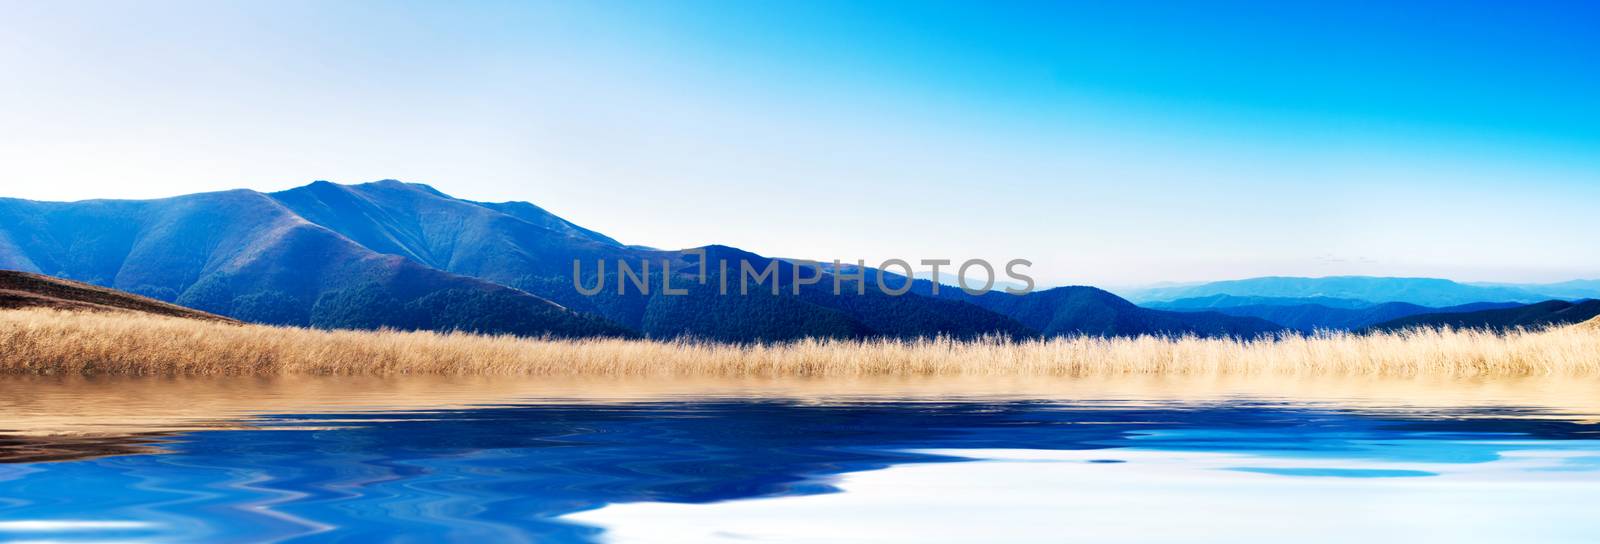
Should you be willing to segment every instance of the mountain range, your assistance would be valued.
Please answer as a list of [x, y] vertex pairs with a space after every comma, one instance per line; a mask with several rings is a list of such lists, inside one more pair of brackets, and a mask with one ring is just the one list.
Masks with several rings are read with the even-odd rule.
[[1594, 321], [1600, 314], [1600, 300], [1588, 299], [1576, 302], [1553, 300], [1528, 305], [1471, 312], [1462, 312], [1446, 314], [1427, 314], [1402, 318], [1375, 325], [1370, 329], [1390, 331], [1423, 327], [1430, 328], [1440, 328], [1504, 330], [1518, 328], [1535, 329], [1556, 325], [1563, 325]]
[[[807, 337], [863, 337], [1193, 334], [1204, 336], [1249, 336], [1283, 329], [1267, 320], [1209, 312], [1187, 313], [1142, 308], [1105, 291], [1089, 287], [1061, 287], [1018, 296], [996, 292], [974, 297], [954, 288], [933, 292], [931, 281], [917, 281], [909, 294], [894, 297], [869, 288], [865, 294], [832, 292], [832, 276], [826, 273], [814, 284], [799, 278], [788, 262], [725, 246], [666, 251], [627, 245], [524, 202], [488, 203], [454, 198], [428, 186], [388, 180], [354, 186], [320, 182], [276, 193], [236, 190], [153, 200], [98, 200], [56, 203], [0, 198], [0, 269], [40, 273], [122, 290], [243, 321], [315, 327], [424, 329], [570, 337], [610, 336], [689, 337], [738, 342], [786, 340]], [[701, 283], [697, 265], [727, 261], [733, 276], [744, 264], [758, 270], [777, 264], [770, 284], [746, 296], [720, 294], [724, 273], [712, 265]], [[652, 284], [664, 277], [684, 294], [670, 297], [656, 284], [647, 293], [630, 284], [625, 292], [618, 262], [654, 267]], [[605, 288], [591, 296], [580, 293], [573, 281], [575, 260], [586, 272], [580, 276], [586, 286], [603, 277]], [[601, 261], [610, 265], [603, 275], [597, 272]], [[778, 295], [763, 289], [776, 284]]]
[[1376, 303], [1365, 300], [1316, 296], [1299, 298], [1292, 297], [1243, 296], [1223, 294], [1213, 295], [1162, 301], [1145, 302], [1143, 306], [1151, 308], [1182, 311], [1211, 310], [1223, 308], [1254, 306], [1272, 307], [1314, 305], [1330, 308], [1343, 309], [1356, 309], [1372, 307]]
[[1366, 301], [1371, 303], [1400, 302], [1430, 307], [1443, 307], [1482, 302], [1506, 302], [1533, 303], [1553, 299], [1600, 298], [1600, 281], [1583, 280], [1556, 284], [1466, 284], [1443, 279], [1352, 276], [1334, 276], [1318, 278], [1288, 277], [1266, 277], [1195, 284], [1118, 290], [1119, 294], [1134, 302], [1155, 307], [1165, 307], [1178, 300], [1219, 296], [1285, 298], [1295, 299], [1326, 298]]
[[1354, 331], [1412, 316], [1454, 314], [1523, 307], [1522, 303], [1506, 303], [1484, 302], [1437, 308], [1401, 302], [1377, 303], [1353, 308], [1331, 307], [1320, 304], [1260, 304], [1214, 307], [1210, 311], [1234, 316], [1257, 317], [1303, 333], [1311, 333], [1319, 330]]

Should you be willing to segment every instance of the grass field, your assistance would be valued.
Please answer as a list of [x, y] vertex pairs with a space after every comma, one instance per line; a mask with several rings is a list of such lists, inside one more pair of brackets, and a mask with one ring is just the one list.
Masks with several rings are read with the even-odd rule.
[[1491, 332], [1422, 330], [1368, 335], [1332, 334], [1253, 340], [1142, 337], [1121, 339], [1085, 337], [1027, 341], [875, 340], [812, 340], [778, 344], [733, 345], [691, 341], [551, 340], [452, 333], [377, 331], [331, 331], [235, 324], [144, 315], [31, 309], [0, 311], [0, 373], [46, 375], [384, 375], [407, 374], [460, 375], [677, 376], [949, 376], [1050, 375], [1054, 376], [1256, 374], [1423, 376], [1600, 376], [1600, 327], [1592, 323], [1539, 331]]

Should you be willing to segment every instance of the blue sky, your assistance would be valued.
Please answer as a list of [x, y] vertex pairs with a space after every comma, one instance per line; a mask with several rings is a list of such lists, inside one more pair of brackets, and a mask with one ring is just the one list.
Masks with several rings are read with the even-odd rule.
[[0, 24], [0, 194], [35, 199], [142, 198], [230, 188], [281, 189], [321, 179], [350, 183], [388, 178], [429, 183], [452, 195], [483, 200], [526, 200], [630, 243], [676, 248], [722, 242], [770, 255], [833, 259], [1028, 258], [1043, 282], [1114, 285], [1268, 275], [1423, 275], [1487, 281], [1542, 281], [1600, 276], [1600, 253], [1593, 242], [1600, 199], [1600, 48], [1600, 6], [1571, 2], [1013, 2], [488, 2], [12, 2]]

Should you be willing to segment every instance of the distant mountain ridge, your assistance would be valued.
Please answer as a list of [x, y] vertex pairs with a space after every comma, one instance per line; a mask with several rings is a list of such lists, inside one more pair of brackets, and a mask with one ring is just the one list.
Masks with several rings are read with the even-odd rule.
[[[0, 199], [0, 268], [43, 273], [124, 290], [251, 322], [323, 327], [452, 330], [530, 335], [693, 337], [736, 342], [785, 340], [808, 337], [1027, 336], [1062, 334], [1254, 334], [1279, 328], [1255, 319], [1146, 310], [1096, 288], [1066, 288], [1008, 298], [917, 295], [891, 296], [869, 289], [866, 294], [832, 295], [830, 275], [815, 285], [800, 283], [788, 266], [777, 266], [780, 295], [729, 296], [718, 293], [722, 271], [712, 270], [705, 285], [692, 272], [702, 257], [761, 269], [781, 261], [721, 245], [677, 252], [630, 246], [523, 202], [485, 203], [454, 198], [429, 186], [387, 180], [353, 186], [322, 182], [273, 193], [237, 190], [153, 200], [100, 200], [66, 203]], [[656, 266], [651, 292], [618, 292], [617, 261]], [[573, 280], [574, 261], [585, 267], [587, 284], [603, 277], [608, 288], [590, 297], [578, 293]], [[663, 266], [671, 266], [670, 282], [685, 295], [665, 296], [659, 283]], [[599, 262], [613, 263], [601, 277]]]
[[1335, 308], [1314, 304], [1286, 305], [1251, 305], [1218, 307], [1210, 310], [1227, 315], [1257, 317], [1303, 333], [1311, 333], [1319, 330], [1352, 331], [1400, 318], [1428, 314], [1451, 314], [1520, 307], [1521, 303], [1476, 303], [1440, 308], [1435, 308], [1400, 302], [1392, 302], [1356, 308]]
[[1192, 285], [1123, 290], [1122, 295], [1135, 302], [1147, 305], [1184, 299], [1222, 295], [1244, 297], [1310, 298], [1319, 297], [1360, 300], [1375, 303], [1400, 302], [1433, 307], [1443, 307], [1482, 302], [1512, 302], [1531, 303], [1547, 300], [1553, 297], [1520, 287], [1472, 285], [1437, 278], [1403, 278], [1356, 276], [1334, 276], [1318, 278], [1286, 277], [1263, 277]]
[[1600, 298], [1600, 279], [1589, 279], [1587, 280], [1574, 280], [1556, 283], [1534, 284], [1478, 283], [1471, 283], [1470, 285], [1489, 287], [1508, 287], [1533, 292], [1548, 298], [1575, 300], [1594, 298]]
[[1583, 323], [1595, 320], [1600, 314], [1600, 300], [1588, 299], [1576, 302], [1553, 300], [1518, 307], [1462, 313], [1417, 315], [1389, 321], [1375, 325], [1370, 330], [1391, 331], [1418, 328], [1440, 328], [1502, 330], [1518, 328], [1535, 329], [1550, 326]]
[[[936, 294], [934, 281], [918, 278], [912, 280], [911, 293], [944, 299], [967, 302], [1013, 318], [1045, 335], [1129, 336], [1146, 334], [1251, 337], [1283, 331], [1284, 327], [1255, 317], [1226, 315], [1214, 312], [1179, 312], [1142, 308], [1105, 290], [1086, 286], [1065, 286], [1036, 291], [1023, 295], [1013, 295], [1000, 290], [972, 296], [959, 288], [940, 283]], [[897, 287], [907, 280], [904, 276], [875, 269], [844, 265], [843, 269], [850, 273], [861, 273], [868, 282], [877, 283], [879, 274], [884, 275], [886, 284]]]
[[1241, 296], [1224, 294], [1164, 301], [1151, 302], [1143, 305], [1150, 308], [1183, 311], [1252, 306], [1290, 306], [1313, 305], [1339, 309], [1356, 309], [1374, 307], [1377, 303], [1364, 300], [1326, 297], [1319, 296], [1299, 298], [1292, 297]]
[[971, 296], [957, 289], [942, 289], [940, 294], [960, 300], [964, 300], [1012, 317], [1049, 335], [1129, 336], [1146, 334], [1251, 337], [1283, 330], [1281, 325], [1251, 316], [1232, 316], [1216, 312], [1172, 312], [1141, 308], [1107, 291], [1085, 286], [1070, 286], [1053, 288], [1024, 295], [1013, 295], [1001, 292], [991, 292], [981, 296]]

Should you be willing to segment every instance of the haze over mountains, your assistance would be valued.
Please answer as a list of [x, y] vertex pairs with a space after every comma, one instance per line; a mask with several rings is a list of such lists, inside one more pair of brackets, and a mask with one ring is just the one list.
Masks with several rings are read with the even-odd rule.
[[[319, 327], [454, 330], [525, 335], [690, 337], [737, 342], [822, 337], [1137, 335], [1251, 336], [1285, 330], [1356, 329], [1401, 317], [1502, 307], [1548, 299], [1521, 286], [1467, 285], [1444, 280], [1373, 278], [1268, 278], [1140, 291], [1136, 300], [1164, 301], [1148, 309], [1094, 287], [1060, 287], [1018, 296], [997, 291], [977, 296], [917, 278], [906, 296], [890, 296], [875, 289], [879, 271], [866, 269], [867, 292], [857, 294], [849, 281], [843, 295], [833, 294], [833, 275], [799, 278], [788, 262], [725, 246], [672, 251], [630, 246], [525, 202], [487, 203], [453, 198], [429, 186], [389, 180], [357, 185], [318, 182], [278, 193], [238, 190], [153, 200], [95, 200], [69, 203], [0, 199], [0, 268], [46, 274], [118, 289], [245, 321]], [[775, 276], [746, 295], [720, 293], [724, 280], [737, 287], [741, 266], [762, 270], [776, 262]], [[647, 293], [632, 284], [620, 292], [619, 261], [651, 266]], [[579, 292], [572, 279], [575, 259], [581, 265], [584, 286], [601, 281], [604, 288], [590, 296]], [[1591, 284], [1570, 281], [1561, 292], [1584, 292]], [[684, 295], [665, 296], [663, 277]], [[699, 269], [703, 257], [711, 265], [702, 284]], [[900, 285], [908, 278], [886, 274], [889, 285]], [[1444, 309], [1434, 306], [1504, 302]]]
[[[1304, 333], [1319, 330], [1392, 330], [1420, 326], [1442, 326], [1502, 329], [1523, 326], [1574, 323], [1586, 319], [1582, 300], [1600, 295], [1600, 282], [1580, 280], [1555, 284], [1464, 284], [1442, 279], [1365, 277], [1346, 276], [1319, 278], [1270, 277], [1124, 291], [1148, 307], [1180, 311], [1207, 311], [1261, 318]], [[1573, 302], [1554, 300], [1564, 298], [1579, 302], [1577, 311], [1567, 309]], [[1448, 304], [1465, 300], [1474, 302]]]
[[1215, 307], [1211, 311], [1234, 316], [1257, 317], [1303, 333], [1308, 333], [1320, 330], [1335, 330], [1354, 331], [1412, 316], [1453, 314], [1519, 307], [1524, 304], [1486, 302], [1436, 308], [1400, 302], [1389, 302], [1353, 308], [1330, 307], [1319, 304], [1274, 304]]
[[1531, 303], [1554, 299], [1600, 298], [1600, 281], [1584, 280], [1553, 284], [1466, 284], [1437, 278], [1399, 278], [1356, 276], [1334, 276], [1320, 278], [1266, 277], [1188, 285], [1118, 290], [1119, 294], [1136, 303], [1151, 305], [1185, 299], [1218, 296], [1287, 298], [1291, 299], [1322, 298], [1349, 299], [1373, 302], [1402, 302], [1424, 306], [1440, 307], [1483, 302], [1512, 302]]

